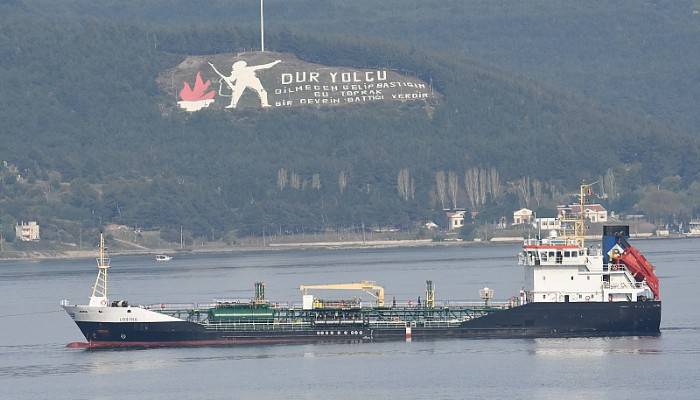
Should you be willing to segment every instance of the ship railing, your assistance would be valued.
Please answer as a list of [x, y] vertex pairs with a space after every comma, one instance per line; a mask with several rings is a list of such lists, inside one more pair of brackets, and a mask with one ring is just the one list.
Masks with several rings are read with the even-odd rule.
[[365, 322], [361, 319], [356, 319], [334, 320], [327, 320], [318, 319], [314, 320], [314, 325], [345, 325], [358, 324], [362, 324]]
[[270, 302], [269, 304], [271, 308], [276, 309], [284, 310], [291, 309], [301, 309], [302, 307], [302, 303], [288, 302]]
[[263, 330], [267, 331], [272, 330], [281, 330], [285, 331], [302, 330], [308, 329], [312, 327], [311, 322], [304, 322], [300, 321], [296, 322], [212, 322], [210, 321], [202, 325], [206, 328], [204, 329], [213, 330]]
[[216, 306], [216, 303], [157, 303], [159, 304], [154, 304], [139, 306], [142, 308], [149, 310], [160, 312], [184, 311], [208, 309]]
[[416, 321], [406, 321], [402, 320], [394, 321], [370, 321], [367, 325], [371, 328], [394, 328], [415, 327], [419, 326], [429, 328], [440, 328], [457, 327], [461, 325], [463, 321], [455, 319], [449, 320]]
[[[158, 312], [179, 312], [197, 310], [206, 310], [216, 307], [218, 303], [156, 303], [158, 304], [140, 305], [138, 307]], [[481, 309], [508, 308], [512, 306], [507, 302], [490, 302], [486, 306], [483, 301], [455, 300], [438, 300], [433, 308], [437, 309], [442, 308], [472, 308], [476, 310]], [[385, 304], [385, 308], [404, 309], [422, 309], [427, 307], [424, 302], [421, 303], [410, 301], [404, 302], [396, 302], [395, 306], [391, 303]], [[275, 302], [270, 304], [271, 307], [277, 309], [302, 309], [301, 303], [294, 303]], [[362, 308], [372, 308], [376, 305], [362, 302]]]
[[448, 321], [425, 321], [423, 324], [424, 327], [429, 328], [438, 328], [457, 327], [461, 325], [462, 321], [457, 321], [452, 320]]
[[625, 289], [634, 288], [639, 289], [644, 288], [644, 286], [643, 282], [625, 283], [620, 283], [612, 284], [609, 282], [603, 282], [603, 288], [606, 289]]
[[622, 264], [617, 264], [611, 263], [609, 264], [604, 266], [603, 270], [606, 272], [610, 271], [614, 272], [615, 271], [623, 272], [621, 271], [627, 271], [627, 270], [626, 266]]
[[488, 305], [481, 301], [480, 302], [474, 301], [467, 301], [451, 300], [449, 301], [441, 301], [436, 304], [435, 308], [443, 307], [452, 308], [456, 307], [463, 308], [472, 308], [476, 310], [482, 309], [507, 308], [511, 307], [511, 302], [489, 302]]
[[[400, 321], [370, 321], [368, 325], [369, 327], [374, 328], [402, 328], [407, 326], [407, 321], [403, 321], [399, 320]], [[416, 326], [414, 325], [416, 324], [412, 325], [410, 321], [408, 322], [409, 326]]]

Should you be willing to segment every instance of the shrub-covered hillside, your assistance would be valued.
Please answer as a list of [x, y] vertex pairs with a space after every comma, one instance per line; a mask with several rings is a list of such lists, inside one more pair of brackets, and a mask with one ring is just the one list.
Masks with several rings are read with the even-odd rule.
[[[186, 28], [160, 20], [158, 24], [99, 17], [84, 18], [71, 14], [39, 17], [29, 5], [19, 2], [5, 6], [0, 22], [0, 121], [0, 159], [7, 162], [0, 170], [0, 214], [5, 232], [18, 219], [38, 219], [45, 228], [44, 238], [74, 241], [81, 229], [116, 223], [171, 230], [184, 226], [194, 236], [217, 239], [229, 234], [258, 234], [263, 231], [311, 231], [354, 224], [405, 226], [436, 216], [437, 210], [452, 206], [476, 208], [494, 219], [520, 205], [537, 206], [559, 198], [580, 180], [611, 174], [617, 179], [611, 189], [620, 208], [632, 208], [639, 199], [627, 196], [642, 186], [678, 178], [678, 191], [684, 191], [700, 178], [699, 142], [692, 136], [609, 109], [469, 59], [416, 50], [410, 43], [366, 39], [337, 34], [313, 35], [302, 26], [269, 32], [268, 45], [276, 51], [291, 52], [308, 61], [331, 65], [394, 68], [411, 72], [434, 85], [444, 96], [434, 109], [420, 104], [355, 106], [324, 109], [250, 110], [234, 114], [204, 111], [193, 115], [163, 110], [171, 100], [157, 87], [156, 76], [191, 54], [209, 54], [254, 48], [258, 41], [254, 27], [192, 23]], [[489, 189], [472, 185], [474, 171], [488, 171]]]

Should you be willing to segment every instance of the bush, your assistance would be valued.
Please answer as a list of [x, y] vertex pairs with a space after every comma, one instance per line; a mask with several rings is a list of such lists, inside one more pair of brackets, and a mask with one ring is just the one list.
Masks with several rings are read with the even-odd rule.
[[459, 234], [460, 238], [464, 239], [465, 240], [473, 240], [475, 234], [478, 226], [476, 224], [468, 223], [470, 224], [466, 224], [460, 229]]

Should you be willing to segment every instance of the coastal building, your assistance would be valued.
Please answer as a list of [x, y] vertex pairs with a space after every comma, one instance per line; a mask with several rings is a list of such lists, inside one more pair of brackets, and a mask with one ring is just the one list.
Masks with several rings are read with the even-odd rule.
[[700, 236], [700, 219], [694, 219], [696, 220], [691, 220], [689, 224], [689, 230], [687, 234], [689, 236]]
[[429, 230], [435, 230], [439, 227], [436, 223], [432, 221], [428, 221], [423, 224], [423, 227]]
[[40, 241], [40, 227], [36, 221], [30, 221], [26, 222], [22, 221], [16, 225], [16, 236], [17, 240], [24, 241]]
[[[608, 222], [608, 211], [600, 204], [586, 204], [584, 207], [584, 218], [593, 223], [604, 222]], [[563, 205], [557, 206], [557, 213], [560, 218], [578, 218], [581, 212], [581, 206], [578, 204], [573, 204], [571, 205]]]
[[533, 216], [533, 211], [527, 208], [523, 208], [518, 210], [513, 213], [513, 225], [528, 224], [532, 222]]
[[448, 223], [448, 230], [450, 231], [459, 229], [463, 227], [465, 222], [465, 218], [466, 210], [451, 210], [446, 212]]

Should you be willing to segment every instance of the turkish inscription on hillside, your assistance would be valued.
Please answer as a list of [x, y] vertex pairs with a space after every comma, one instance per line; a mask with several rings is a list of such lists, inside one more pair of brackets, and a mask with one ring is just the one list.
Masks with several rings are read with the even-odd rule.
[[219, 55], [207, 57], [190, 57], [169, 73], [170, 77], [162, 76], [158, 79], [163, 87], [169, 81], [172, 90], [176, 90], [174, 85], [179, 81], [178, 103], [182, 109], [192, 112], [205, 108], [217, 108], [233, 110], [245, 107], [280, 108], [303, 106], [324, 106], [358, 104], [374, 102], [388, 102], [425, 101], [437, 98], [431, 86], [422, 80], [386, 68], [370, 69], [360, 69], [341, 67], [331, 67], [304, 62], [291, 55], [274, 53], [247, 53], [240, 55]]

